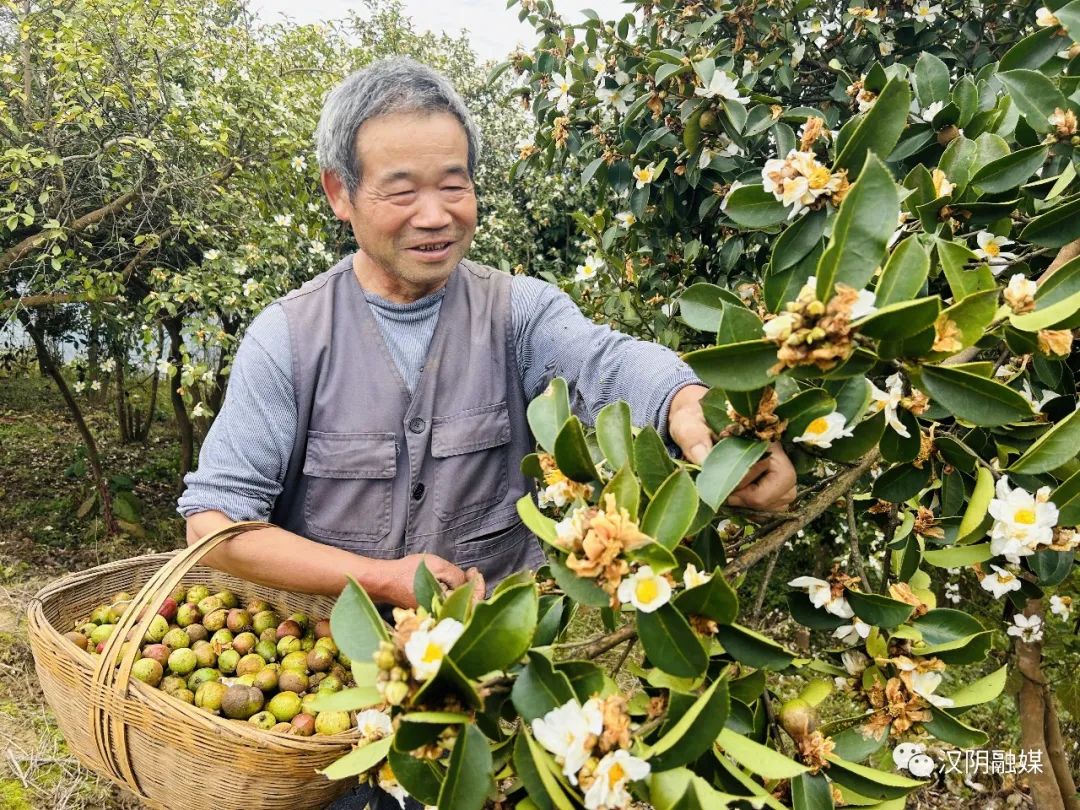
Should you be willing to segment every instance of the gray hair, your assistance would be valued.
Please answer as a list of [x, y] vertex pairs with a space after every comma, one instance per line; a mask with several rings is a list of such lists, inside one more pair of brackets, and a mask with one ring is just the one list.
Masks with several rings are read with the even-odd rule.
[[325, 100], [316, 132], [317, 158], [321, 168], [335, 173], [345, 183], [351, 197], [360, 184], [362, 171], [357, 154], [356, 137], [361, 126], [367, 121], [383, 115], [406, 112], [449, 113], [455, 116], [465, 129], [468, 142], [467, 169], [470, 177], [474, 176], [480, 148], [480, 134], [466, 105], [448, 80], [436, 71], [408, 57], [395, 57], [375, 62], [351, 74], [329, 92]]

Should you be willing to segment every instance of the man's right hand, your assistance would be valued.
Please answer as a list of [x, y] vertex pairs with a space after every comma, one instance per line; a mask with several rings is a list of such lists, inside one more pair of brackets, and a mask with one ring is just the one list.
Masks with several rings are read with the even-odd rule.
[[381, 595], [382, 600], [396, 606], [408, 608], [416, 607], [417, 603], [413, 588], [415, 573], [421, 561], [447, 590], [453, 590], [466, 581], [466, 573], [448, 561], [432, 554], [411, 554], [399, 559], [385, 561], [385, 578]]

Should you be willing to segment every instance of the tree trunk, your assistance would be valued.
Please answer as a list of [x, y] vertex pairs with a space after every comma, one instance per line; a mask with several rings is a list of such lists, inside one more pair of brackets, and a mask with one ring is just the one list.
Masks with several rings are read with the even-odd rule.
[[[227, 352], [223, 349], [217, 363], [217, 368], [215, 374], [215, 386], [209, 395], [208, 405], [212, 409], [215, 419], [223, 402], [225, 391], [227, 386], [228, 378], [223, 372], [226, 365]], [[240, 328], [240, 318], [220, 315], [223, 330], [229, 337], [234, 337]]]
[[164, 320], [164, 325], [170, 339], [170, 361], [175, 368], [170, 383], [170, 395], [181, 443], [181, 458], [179, 474], [179, 486], [182, 490], [184, 477], [193, 467], [194, 443], [193, 427], [182, 396], [179, 391], [181, 384], [182, 349], [183, 341], [181, 332], [182, 322], [180, 316]]
[[97, 446], [92, 433], [86, 423], [79, 406], [67, 384], [59, 368], [51, 357], [42, 335], [24, 311], [19, 311], [18, 316], [24, 328], [31, 338], [35, 348], [40, 365], [57, 386], [75, 422], [79, 432], [87, 449], [87, 457], [94, 483], [102, 505], [102, 514], [107, 536], [113, 536], [117, 531], [117, 527], [112, 511], [111, 493], [104, 475]]
[[152, 375], [150, 399], [145, 419], [145, 424], [141, 426], [138, 432], [138, 438], [145, 445], [148, 441], [155, 412], [159, 385], [159, 375], [156, 368], [156, 362], [162, 358], [164, 351], [164, 331], [162, 326], [159, 322], [158, 327], [158, 354], [154, 364], [154, 374]]

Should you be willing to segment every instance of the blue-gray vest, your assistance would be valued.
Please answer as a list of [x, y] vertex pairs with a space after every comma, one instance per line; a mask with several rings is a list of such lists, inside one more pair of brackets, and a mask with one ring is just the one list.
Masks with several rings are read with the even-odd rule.
[[416, 390], [410, 395], [353, 272], [351, 255], [280, 300], [290, 327], [293, 377], [298, 418], [296, 437], [282, 492], [275, 504], [271, 520], [296, 534], [369, 557], [387, 559], [422, 552], [438, 555], [463, 568], [478, 566], [489, 588], [516, 570], [537, 567], [544, 559], [537, 541], [521, 523], [514, 504], [532, 487], [520, 470], [520, 459], [534, 449], [517, 362], [511, 318], [509, 275], [465, 260], [450, 275], [436, 326]]

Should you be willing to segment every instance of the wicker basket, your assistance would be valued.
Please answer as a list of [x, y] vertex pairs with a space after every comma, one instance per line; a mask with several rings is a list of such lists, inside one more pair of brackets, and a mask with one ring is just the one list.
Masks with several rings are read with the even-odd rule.
[[[69, 746], [85, 766], [130, 791], [150, 807], [192, 810], [247, 810], [254, 808], [322, 808], [351, 787], [348, 781], [333, 782], [315, 773], [350, 750], [359, 737], [355, 730], [332, 736], [295, 737], [267, 732], [246, 722], [224, 719], [173, 698], [130, 677], [138, 645], [129, 645], [118, 666], [112, 665], [132, 627], [141, 639], [162, 603], [180, 583], [205, 585], [263, 599], [286, 611], [328, 616], [334, 601], [254, 585], [196, 563], [215, 546], [239, 534], [269, 524], [239, 523], [207, 536], [180, 552], [140, 556], [65, 576], [38, 592], [28, 608], [28, 631], [40, 684]], [[82, 650], [62, 636], [81, 618], [116, 592], [140, 589], [99, 656]]]

